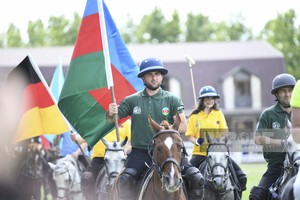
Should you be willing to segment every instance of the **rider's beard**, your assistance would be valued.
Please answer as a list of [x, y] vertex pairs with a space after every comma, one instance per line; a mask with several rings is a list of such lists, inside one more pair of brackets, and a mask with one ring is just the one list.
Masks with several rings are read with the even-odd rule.
[[280, 102], [281, 105], [285, 108], [290, 108], [290, 103], [288, 103]]
[[152, 85], [148, 83], [144, 82], [144, 86], [145, 85], [147, 89], [154, 91], [158, 89], [161, 85], [161, 83], [160, 83], [155, 86]]
[[289, 108], [290, 106], [290, 99], [286, 100], [288, 99], [281, 99], [277, 97], [277, 101], [281, 104], [281, 106], [285, 108]]
[[287, 101], [281, 101], [278, 99], [275, 100], [278, 101], [281, 106], [285, 108], [290, 108], [291, 106], [290, 101], [286, 102]]

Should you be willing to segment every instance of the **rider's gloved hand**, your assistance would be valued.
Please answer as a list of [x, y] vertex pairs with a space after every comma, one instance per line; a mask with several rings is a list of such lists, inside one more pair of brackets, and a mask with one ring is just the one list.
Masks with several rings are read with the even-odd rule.
[[199, 146], [204, 142], [204, 138], [201, 138], [201, 137], [197, 139], [195, 145]]

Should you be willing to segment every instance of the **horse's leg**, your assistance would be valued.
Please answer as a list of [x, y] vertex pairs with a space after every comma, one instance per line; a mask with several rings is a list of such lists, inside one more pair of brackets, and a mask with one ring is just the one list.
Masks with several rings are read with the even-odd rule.
[[42, 183], [44, 194], [44, 200], [47, 200], [48, 199], [47, 196], [49, 193], [49, 186], [48, 181], [46, 177], [47, 176], [43, 176], [42, 180], [43, 178], [43, 185]]
[[38, 178], [40, 179], [32, 180], [32, 196], [35, 197], [33, 198], [37, 200], [41, 199], [41, 190], [43, 183], [42, 178]]

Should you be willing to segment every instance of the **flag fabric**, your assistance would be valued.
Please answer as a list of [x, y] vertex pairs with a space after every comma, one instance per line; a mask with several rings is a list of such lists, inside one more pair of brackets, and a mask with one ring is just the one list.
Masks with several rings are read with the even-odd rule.
[[46, 134], [53, 134], [67, 132], [69, 128], [65, 120], [54, 102], [48, 86], [35, 62], [32, 57], [29, 55], [24, 58], [24, 60], [8, 74], [6, 85], [6, 89], [9, 96], [8, 98], [12, 100], [16, 117], [18, 123], [15, 136], [13, 140], [14, 143], [34, 137]]
[[[60, 109], [70, 123], [76, 130], [87, 142], [90, 146], [94, 146], [97, 142], [113, 129], [114, 125], [106, 122], [106, 113], [108, 106], [112, 101], [112, 97], [108, 81], [109, 75], [106, 67], [108, 62], [112, 74], [116, 103], [118, 103], [125, 97], [143, 88], [143, 82], [137, 76], [139, 69], [130, 54], [104, 2], [100, 0], [87, 0], [84, 14], [74, 48], [70, 64], [59, 100], [58, 105]], [[118, 121], [121, 123], [127, 119]], [[102, 34], [104, 29], [106, 34]]]
[[[62, 65], [60, 62], [56, 67], [50, 84], [50, 90], [52, 94], [55, 101], [56, 102], [57, 102], [61, 91], [64, 83], [64, 75]], [[45, 138], [52, 143], [57, 134], [58, 135], [63, 134], [61, 133], [57, 133], [55, 134], [48, 134], [44, 135]], [[61, 141], [59, 145], [61, 148], [62, 144]]]
[[51, 91], [53, 96], [56, 101], [58, 101], [60, 93], [62, 89], [64, 82], [64, 77], [62, 65], [61, 63], [57, 65], [55, 70], [53, 76], [50, 86]]

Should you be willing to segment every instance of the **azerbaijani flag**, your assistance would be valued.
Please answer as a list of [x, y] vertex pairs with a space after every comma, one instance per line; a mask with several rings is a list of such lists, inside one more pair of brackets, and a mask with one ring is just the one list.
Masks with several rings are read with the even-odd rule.
[[[87, 142], [91, 147], [95, 144], [114, 128], [114, 124], [106, 122], [106, 113], [108, 106], [112, 101], [112, 95], [109, 87], [114, 86], [114, 91], [117, 104], [126, 96], [134, 93], [139, 90], [143, 89], [143, 83], [137, 76], [139, 69], [130, 54], [104, 2], [100, 0], [87, 0], [86, 6], [70, 64], [60, 96], [58, 106], [70, 123], [76, 130]], [[123, 119], [118, 122], [121, 123], [127, 119]]]
[[7, 97], [13, 102], [12, 106], [14, 106], [14, 114], [16, 114], [16, 119], [18, 123], [15, 136], [13, 140], [14, 143], [34, 137], [46, 134], [54, 134], [66, 132], [69, 128], [65, 120], [54, 102], [50, 92], [49, 93], [49, 88], [33, 58], [28, 54], [23, 61], [8, 74], [6, 85]]

